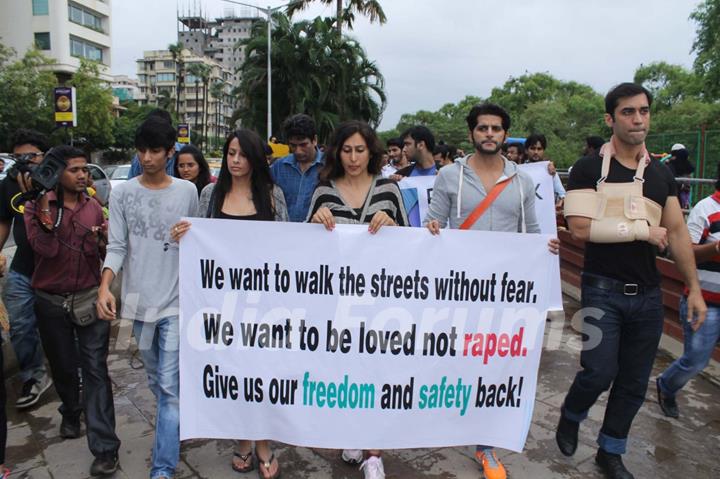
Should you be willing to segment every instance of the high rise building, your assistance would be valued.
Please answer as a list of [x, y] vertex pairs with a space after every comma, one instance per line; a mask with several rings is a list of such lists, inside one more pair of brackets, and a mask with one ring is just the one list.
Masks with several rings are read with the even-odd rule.
[[[190, 124], [191, 129], [210, 136], [224, 137], [229, 129], [234, 106], [231, 94], [231, 72], [225, 69], [222, 64], [208, 57], [196, 55], [184, 48], [177, 58], [168, 50], [145, 51], [142, 59], [137, 60], [137, 81], [140, 92], [136, 98], [139, 104], [150, 104], [169, 110], [177, 110], [179, 120]], [[208, 70], [207, 82], [192, 74], [193, 65], [204, 64]], [[182, 82], [179, 82], [179, 76], [182, 72]], [[178, 101], [178, 87], [180, 89]]]
[[45, 55], [53, 59], [56, 63], [50, 67], [62, 81], [70, 76], [80, 67], [80, 57], [99, 61], [101, 78], [111, 82], [110, 70], [111, 60], [111, 0], [9, 0], [3, 2], [0, 17], [0, 42], [15, 49], [21, 56], [34, 45]]
[[202, 12], [180, 16], [178, 19], [181, 25], [178, 35], [178, 40], [183, 46], [199, 56], [206, 56], [212, 58], [232, 73], [231, 82], [235, 87], [239, 84], [240, 76], [237, 71], [244, 61], [244, 47], [238, 46], [238, 42], [250, 38], [252, 26], [258, 19], [257, 14], [253, 15], [251, 9], [242, 9], [240, 17], [235, 15], [234, 10], [228, 8], [222, 18], [208, 20], [202, 16]]

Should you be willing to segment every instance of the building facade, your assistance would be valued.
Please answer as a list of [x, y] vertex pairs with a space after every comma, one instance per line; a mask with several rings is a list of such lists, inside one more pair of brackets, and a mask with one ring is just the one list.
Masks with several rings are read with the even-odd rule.
[[250, 39], [251, 30], [258, 17], [251, 15], [249, 9], [240, 16], [235, 16], [232, 10], [226, 12], [225, 17], [217, 18], [213, 21], [207, 20], [201, 16], [184, 15], [178, 19], [181, 25], [181, 29], [178, 33], [178, 41], [186, 48], [199, 56], [206, 56], [216, 61], [231, 73], [231, 83], [236, 87], [239, 83], [240, 77], [238, 70], [245, 59], [244, 48], [237, 44], [242, 40]]
[[46, 56], [53, 59], [56, 63], [50, 67], [58, 76], [61, 81], [70, 77], [79, 67], [81, 58], [98, 61], [100, 65], [100, 75], [103, 80], [110, 82], [111, 48], [111, 20], [112, 0], [9, 0], [3, 2], [0, 18], [0, 42], [15, 49], [21, 56], [34, 45]]
[[111, 87], [115, 98], [116, 96], [119, 102], [138, 101], [141, 97], [141, 92], [139, 86], [138, 81], [125, 75], [114, 75], [112, 78]]
[[[167, 110], [177, 111], [179, 120], [189, 124], [192, 130], [211, 137], [224, 137], [229, 130], [231, 117], [235, 106], [232, 100], [232, 73], [224, 68], [221, 64], [208, 57], [196, 55], [184, 48], [177, 59], [169, 50], [145, 51], [142, 59], [137, 60], [137, 83], [139, 90], [137, 100], [140, 105], [154, 105]], [[191, 73], [197, 64], [205, 65], [208, 70], [207, 82]], [[180, 87], [179, 101], [177, 93]]]

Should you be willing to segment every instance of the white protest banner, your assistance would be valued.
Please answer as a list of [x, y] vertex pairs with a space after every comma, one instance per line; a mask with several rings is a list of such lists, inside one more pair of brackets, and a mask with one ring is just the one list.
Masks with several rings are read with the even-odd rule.
[[436, 176], [424, 176], [404, 177], [398, 184], [400, 188], [410, 225], [414, 227], [420, 227], [427, 213]]
[[[411, 448], [487, 444], [520, 452], [524, 445], [532, 416], [549, 290], [551, 255], [547, 250], [548, 236], [448, 230], [435, 237], [421, 229], [385, 227], [372, 236], [365, 225], [339, 225], [331, 232], [320, 225], [226, 220], [190, 219], [192, 226], [180, 245], [180, 438], [269, 439], [309, 447], [367, 449]], [[388, 258], [388, 249], [399, 253]]]
[[[548, 172], [548, 160], [543, 162], [529, 163], [519, 165], [519, 168], [530, 175], [535, 185], [535, 209], [541, 232], [556, 237], [557, 233], [555, 202], [553, 182], [553, 178]], [[563, 311], [562, 290], [560, 272], [560, 261], [559, 256], [555, 256], [555, 260], [552, 266], [552, 279], [550, 296], [552, 299], [549, 309], [556, 311]]]

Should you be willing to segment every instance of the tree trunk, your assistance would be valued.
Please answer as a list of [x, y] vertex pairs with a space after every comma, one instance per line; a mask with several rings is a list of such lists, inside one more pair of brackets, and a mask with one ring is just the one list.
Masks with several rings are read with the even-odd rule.
[[207, 148], [207, 132], [208, 134], [207, 121], [208, 117], [207, 113], [208, 99], [207, 100], [208, 92], [208, 85], [207, 80], [205, 77], [203, 80], [203, 138], [205, 138], [203, 145]]
[[337, 28], [338, 36], [342, 36], [342, 22], [343, 4], [343, 0], [337, 0], [336, 9], [336, 20], [337, 24], [336, 26]]
[[[197, 135], [198, 131], [198, 110], [199, 94], [199, 90], [198, 86], [199, 86], [198, 78], [196, 76], [195, 81], [195, 87], [196, 91], [195, 100], [196, 100], [195, 107], [195, 129]], [[201, 139], [198, 140], [198, 146], [201, 142]]]

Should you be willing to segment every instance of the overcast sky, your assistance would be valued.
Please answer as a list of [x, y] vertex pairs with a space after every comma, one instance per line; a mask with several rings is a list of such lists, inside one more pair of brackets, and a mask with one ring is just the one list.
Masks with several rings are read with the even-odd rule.
[[[383, 27], [360, 19], [351, 33], [363, 44], [370, 59], [376, 61], [385, 78], [388, 103], [380, 130], [393, 128], [402, 114], [423, 110], [436, 110], [445, 103], [458, 101], [467, 95], [487, 96], [493, 87], [500, 86], [511, 76], [519, 76], [526, 72], [547, 72], [558, 78], [586, 83], [602, 94], [614, 84], [632, 79], [634, 72], [639, 65], [661, 60], [690, 67], [694, 57], [691, 52], [696, 26], [688, 17], [700, 0], [380, 0], [389, 21]], [[113, 4], [112, 73], [136, 76], [136, 59], [141, 58], [144, 50], [163, 49], [177, 40], [176, 13], [178, 5], [182, 12], [197, 4], [211, 17], [221, 16], [226, 8], [234, 8], [238, 15], [241, 8], [218, 0], [115, 0]], [[334, 15], [334, 8], [317, 5], [298, 18]], [[249, 3], [276, 6], [286, 3], [277, 0], [245, 0]]]

